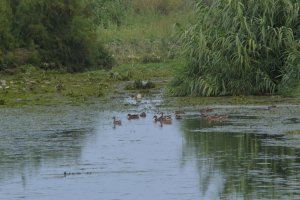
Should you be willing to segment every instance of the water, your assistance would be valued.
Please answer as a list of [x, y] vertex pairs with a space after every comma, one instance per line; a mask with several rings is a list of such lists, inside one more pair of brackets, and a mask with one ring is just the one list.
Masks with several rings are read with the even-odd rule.
[[[43, 199], [83, 199], [128, 200], [137, 199], [150, 200], [154, 199], [158, 200], [223, 199], [300, 199], [300, 135], [282, 134], [287, 131], [300, 129], [300, 108], [296, 106], [281, 106], [273, 110], [267, 110], [262, 107], [248, 106], [244, 107], [230, 106], [215, 106], [215, 113], [225, 113], [229, 115], [229, 121], [222, 123], [210, 123], [200, 118], [195, 108], [183, 108], [188, 111], [182, 120], [178, 121], [174, 120], [173, 124], [161, 126], [152, 122], [153, 110], [148, 110], [146, 119], [134, 120], [130, 121], [126, 120], [126, 112], [120, 112], [116, 108], [106, 109], [106, 105], [96, 104], [87, 106], [74, 106], [42, 107], [0, 110], [0, 199], [28, 199], [32, 200]], [[113, 128], [111, 116], [119, 116], [123, 122], [122, 126]]]

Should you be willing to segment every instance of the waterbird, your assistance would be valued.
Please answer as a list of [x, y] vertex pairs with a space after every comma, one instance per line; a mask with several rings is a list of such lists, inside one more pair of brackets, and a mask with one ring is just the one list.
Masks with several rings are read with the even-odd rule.
[[156, 117], [158, 116], [156, 115], [155, 114], [153, 118], [155, 122], [160, 122], [162, 124], [171, 124], [172, 122], [172, 117], [170, 115], [166, 116], [164, 116], [164, 112], [163, 114], [162, 112], [160, 117]]
[[178, 114], [177, 115], [176, 113], [175, 118], [178, 120], [182, 119], [182, 116]]
[[146, 117], [146, 113], [144, 112], [143, 111], [140, 115], [140, 117], [145, 118]]
[[135, 119], [139, 119], [139, 114], [127, 114], [127, 118], [128, 120]]
[[121, 120], [117, 120], [116, 117], [113, 117], [113, 124], [116, 125], [121, 125]]

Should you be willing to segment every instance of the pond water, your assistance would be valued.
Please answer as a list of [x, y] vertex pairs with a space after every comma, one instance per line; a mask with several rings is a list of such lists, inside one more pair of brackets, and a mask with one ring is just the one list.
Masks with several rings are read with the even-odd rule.
[[[225, 113], [229, 115], [229, 121], [222, 123], [210, 123], [200, 117], [196, 108], [181, 108], [187, 111], [182, 120], [174, 120], [172, 124], [161, 126], [152, 121], [154, 110], [147, 110], [147, 118], [128, 121], [126, 117], [126, 112], [137, 112], [132, 108], [120, 113], [116, 108], [107, 109], [105, 105], [95, 104], [82, 106], [30, 107], [15, 109], [0, 109], [0, 199], [10, 200], [17, 199], [28, 199], [32, 200], [45, 199], [57, 199], [72, 200], [80, 199], [131, 200], [136, 199], [153, 200], [231, 199], [300, 199], [300, 135], [281, 134], [286, 131], [300, 130], [300, 106], [279, 106], [273, 110], [267, 110], [265, 106], [213, 106], [215, 113]], [[112, 127], [112, 116], [117, 116], [122, 119], [122, 126]], [[164, 111], [169, 112], [174, 109], [169, 108]]]

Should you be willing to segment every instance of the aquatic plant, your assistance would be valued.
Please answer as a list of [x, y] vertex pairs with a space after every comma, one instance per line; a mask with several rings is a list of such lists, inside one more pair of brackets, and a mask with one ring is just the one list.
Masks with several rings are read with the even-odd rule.
[[299, 84], [300, 74], [300, 20], [299, 9], [300, 5], [299, 1], [293, 0], [266, 0], [262, 1], [246, 0], [220, 0], [218, 1], [210, 1], [209, 5], [206, 1], [199, 1], [197, 8], [197, 18], [196, 23], [185, 31], [182, 37], [184, 50], [187, 61], [187, 65], [179, 71], [175, 81], [173, 83], [174, 88], [170, 91], [175, 95], [191, 95], [208, 96], [254, 94], [258, 95], [265, 94], [271, 94], [288, 88], [295, 84]]

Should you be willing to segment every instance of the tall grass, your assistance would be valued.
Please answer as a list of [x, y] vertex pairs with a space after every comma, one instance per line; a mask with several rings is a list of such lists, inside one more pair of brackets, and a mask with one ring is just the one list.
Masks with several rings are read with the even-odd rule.
[[300, 75], [300, 40], [299, 31], [300, 27], [299, 2], [295, 0], [266, 0], [262, 1], [248, 0], [221, 0], [212, 2], [211, 6], [202, 1], [199, 2], [197, 8], [197, 22], [183, 33], [183, 40], [185, 53], [188, 64], [179, 72], [172, 91], [176, 95], [196, 95], [205, 96], [255, 94], [271, 94], [288, 88], [299, 81]]
[[122, 0], [125, 11], [122, 17], [122, 23], [120, 24], [111, 23], [106, 27], [99, 27], [99, 35], [106, 47], [112, 54], [119, 64], [129, 63], [152, 62], [160, 62], [175, 57], [178, 53], [179, 46], [178, 37], [178, 27], [185, 27], [191, 21], [193, 14], [191, 7], [193, 0]]

